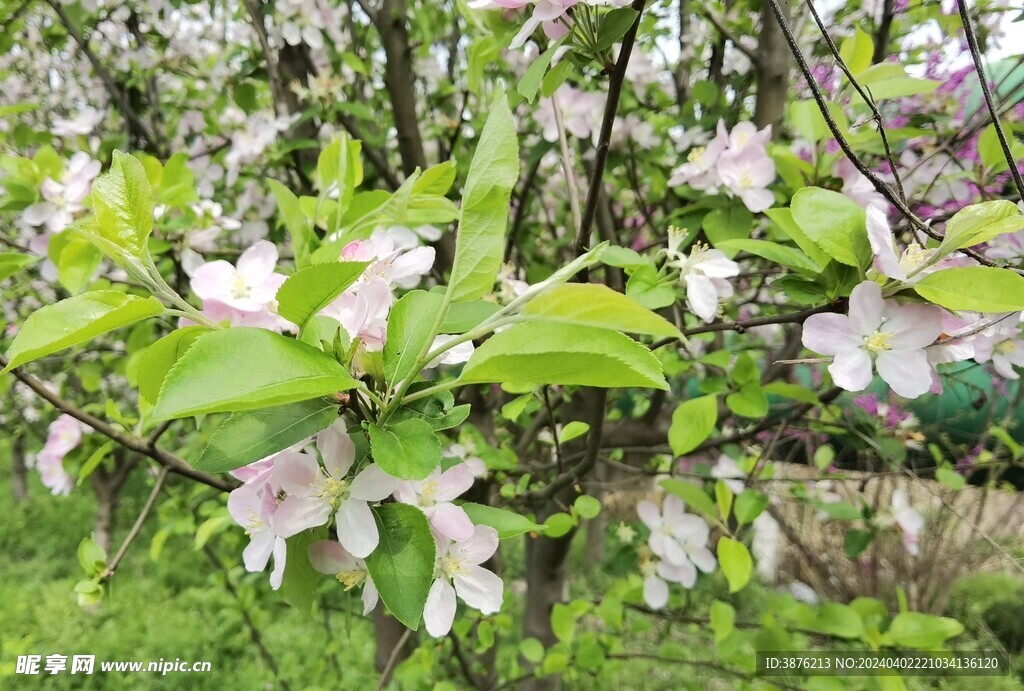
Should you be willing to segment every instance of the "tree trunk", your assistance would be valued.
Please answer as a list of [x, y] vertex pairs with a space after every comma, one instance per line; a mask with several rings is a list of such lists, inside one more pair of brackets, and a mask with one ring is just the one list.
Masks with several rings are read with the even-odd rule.
[[[414, 650], [414, 643], [411, 636], [402, 642], [407, 630], [403, 624], [386, 612], [382, 603], [378, 603], [373, 612], [375, 627], [376, 650], [375, 655], [375, 668], [382, 674], [386, 672], [386, 678], [380, 679], [379, 686], [383, 687], [391, 677], [396, 666], [402, 661], [408, 658]], [[394, 654], [394, 662], [391, 661]]]
[[[540, 536], [532, 538], [527, 534], [525, 571], [527, 588], [524, 617], [524, 637], [536, 637], [547, 649], [558, 641], [551, 626], [551, 614], [554, 604], [566, 600], [566, 573], [565, 562], [575, 530], [560, 538], [551, 538]], [[557, 688], [559, 683], [557, 675], [538, 679], [525, 680], [520, 688], [524, 691], [550, 691]]]
[[28, 499], [27, 468], [25, 464], [24, 453], [24, 442], [23, 437], [19, 434], [13, 438], [11, 446], [12, 474], [12, 494], [15, 502], [22, 502]]
[[[756, 52], [758, 58], [755, 65], [757, 85], [754, 119], [755, 125], [760, 128], [771, 125], [774, 131], [773, 136], [778, 136], [778, 127], [782, 120], [785, 112], [791, 55], [782, 31], [766, 1], [762, 10], [761, 25], [761, 34]], [[790, 15], [790, 5], [788, 0], [780, 0], [780, 6], [787, 19]]]

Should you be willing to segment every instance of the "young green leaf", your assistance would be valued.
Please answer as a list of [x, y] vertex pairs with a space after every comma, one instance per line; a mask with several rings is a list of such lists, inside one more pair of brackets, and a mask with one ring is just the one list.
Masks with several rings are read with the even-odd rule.
[[264, 409], [234, 413], [217, 428], [195, 465], [197, 469], [212, 472], [226, 472], [270, 456], [308, 438], [329, 426], [338, 418], [337, 406], [318, 398]]
[[45, 306], [31, 314], [18, 332], [7, 354], [9, 362], [4, 372], [44, 356], [87, 341], [102, 334], [162, 313], [165, 309], [156, 298], [142, 298], [113, 290], [105, 290], [86, 293]]
[[854, 267], [864, 267], [870, 262], [871, 254], [866, 232], [866, 214], [862, 207], [839, 192], [813, 187], [798, 190], [791, 201], [792, 219], [803, 233], [836, 261]]
[[317, 587], [323, 576], [312, 567], [309, 555], [309, 548], [315, 541], [328, 538], [326, 525], [309, 530], [305, 530], [288, 539], [286, 543], [287, 557], [281, 586], [278, 592], [283, 600], [305, 614], [311, 615]]
[[383, 352], [384, 373], [387, 382], [394, 385], [408, 377], [414, 370], [418, 356], [429, 344], [435, 335], [431, 330], [437, 320], [438, 312], [442, 309], [443, 297], [438, 293], [416, 290], [408, 293], [398, 300], [390, 312], [387, 328], [387, 338]]
[[111, 167], [108, 173], [97, 178], [93, 183], [91, 192], [95, 222], [87, 227], [89, 236], [103, 252], [120, 264], [124, 257], [141, 258], [147, 253], [147, 241], [152, 230], [154, 219], [153, 211], [154, 205], [152, 190], [144, 166], [137, 158], [115, 150]]
[[660, 363], [648, 349], [625, 335], [605, 329], [557, 323], [524, 322], [515, 325], [493, 336], [477, 349], [463, 370], [461, 382], [468, 383], [505, 382], [517, 383], [582, 385], [607, 388], [632, 387], [668, 389]]
[[158, 340], [147, 348], [142, 355], [138, 373], [138, 386], [141, 396], [152, 404], [156, 403], [164, 380], [173, 365], [188, 349], [200, 335], [209, 332], [208, 328], [201, 326], [187, 326], [175, 330]]
[[545, 527], [520, 514], [503, 509], [470, 502], [460, 504], [469, 517], [472, 523], [476, 525], [487, 525], [496, 529], [501, 540], [532, 532], [543, 532]]
[[353, 388], [359, 383], [337, 361], [311, 346], [270, 331], [257, 328], [238, 327], [201, 335], [171, 369], [164, 382], [153, 414], [156, 421], [216, 412], [230, 412], [263, 408], [325, 396]]
[[946, 269], [926, 275], [914, 285], [914, 290], [923, 298], [944, 308], [955, 311], [972, 311], [993, 313], [1012, 312], [1024, 309], [1024, 278], [1008, 269], [980, 266], [971, 266]]
[[417, 418], [410, 418], [391, 423], [386, 428], [373, 424], [368, 426], [372, 456], [375, 462], [387, 473], [400, 479], [415, 480], [425, 479], [440, 465], [442, 458], [440, 442], [432, 427], [424, 420]]
[[4, 280], [37, 262], [39, 258], [18, 252], [2, 252], [0, 255], [0, 281]]
[[354, 283], [371, 262], [345, 262], [337, 261], [315, 264], [302, 269], [286, 279], [277, 292], [278, 313], [301, 328], [315, 315]]
[[312, 248], [313, 236], [310, 224], [302, 210], [299, 200], [289, 189], [276, 180], [268, 179], [268, 184], [275, 198], [280, 216], [291, 238], [293, 251], [296, 257], [297, 265], [301, 268], [309, 264], [308, 259]]
[[624, 295], [602, 284], [582, 283], [564, 283], [546, 290], [528, 302], [522, 311], [523, 315], [533, 320], [574, 324], [663, 337], [681, 337], [679, 330], [667, 320]]
[[520, 162], [517, 135], [506, 96], [502, 91], [494, 99], [469, 169], [460, 213], [455, 255], [448, 289], [450, 301], [463, 301], [479, 298], [491, 290], [502, 261], [511, 192], [518, 178]]
[[366, 566], [384, 604], [392, 615], [408, 628], [415, 630], [419, 627], [422, 613], [433, 578], [436, 558], [436, 545], [425, 516], [417, 507], [399, 503], [383, 504], [373, 510], [380, 538], [378, 547], [366, 560]]
[[1024, 216], [1013, 202], [1006, 200], [994, 200], [971, 205], [957, 212], [947, 223], [944, 237], [940, 246], [939, 255], [944, 256], [955, 250], [988, 242], [1003, 234], [1016, 232], [1024, 228]]
[[668, 435], [668, 440], [673, 452], [677, 456], [682, 456], [696, 448], [711, 434], [717, 421], [717, 398], [714, 394], [685, 401], [679, 405], [673, 413]]
[[742, 543], [727, 537], [721, 537], [718, 543], [717, 550], [719, 562], [729, 584], [729, 592], [736, 592], [742, 589], [750, 580], [753, 570], [753, 564], [751, 556], [746, 546]]

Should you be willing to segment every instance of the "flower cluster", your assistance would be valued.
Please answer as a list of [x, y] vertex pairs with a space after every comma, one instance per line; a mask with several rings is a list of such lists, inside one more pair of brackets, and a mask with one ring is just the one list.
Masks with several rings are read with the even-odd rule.
[[232, 473], [245, 484], [231, 492], [228, 502], [229, 513], [251, 538], [242, 556], [247, 571], [263, 571], [273, 555], [272, 588], [280, 588], [287, 556], [287, 540], [305, 530], [334, 523], [338, 541], [324, 540], [311, 544], [308, 557], [316, 570], [336, 577], [348, 590], [361, 585], [364, 614], [371, 612], [379, 598], [365, 561], [379, 545], [380, 536], [371, 506], [390, 498], [419, 508], [427, 518], [436, 543], [435, 578], [425, 605], [424, 621], [429, 634], [442, 637], [451, 629], [456, 609], [456, 596], [486, 615], [500, 610], [503, 588], [501, 578], [479, 565], [491, 557], [499, 545], [497, 532], [489, 526], [474, 526], [463, 509], [451, 502], [472, 487], [474, 474], [470, 464], [461, 461], [420, 481], [401, 481], [386, 473], [375, 463], [357, 464], [357, 449], [342, 420], [316, 435], [315, 449], [284, 451]]
[[546, 36], [552, 40], [556, 40], [567, 34], [571, 27], [571, 17], [568, 13], [576, 5], [581, 2], [586, 5], [620, 7], [629, 4], [628, 0], [472, 0], [468, 6], [473, 9], [520, 9], [533, 4], [533, 11], [530, 17], [523, 25], [510, 44], [510, 48], [515, 49], [521, 47], [534, 32], [538, 26], [542, 26]]
[[45, 228], [44, 233], [34, 238], [30, 244], [32, 250], [45, 255], [51, 236], [63, 231], [85, 207], [84, 203], [90, 192], [93, 179], [99, 174], [101, 167], [99, 161], [93, 160], [88, 153], [78, 152], [71, 157], [59, 181], [47, 177], [40, 186], [39, 193], [41, 200], [25, 208], [22, 214], [22, 220], [30, 226]]
[[292, 328], [291, 324], [276, 314], [276, 293], [287, 277], [275, 271], [278, 258], [277, 246], [267, 241], [259, 241], [244, 251], [239, 258], [235, 267], [223, 259], [205, 263], [194, 270], [191, 280], [191, 288], [202, 301], [203, 313], [216, 322], [227, 321], [233, 325], [259, 327], [280, 331]]
[[758, 131], [751, 122], [741, 122], [727, 132], [724, 121], [720, 120], [717, 126], [717, 136], [706, 145], [691, 149], [686, 162], [674, 169], [668, 184], [675, 186], [686, 184], [709, 194], [717, 194], [720, 188], [732, 196], [739, 197], [748, 210], [754, 213], [763, 211], [774, 204], [774, 195], [766, 188], [773, 182], [776, 173], [775, 164], [765, 149], [771, 137], [771, 126]]
[[643, 500], [637, 506], [638, 516], [651, 532], [646, 549], [642, 552], [640, 568], [644, 577], [643, 594], [645, 602], [654, 609], [661, 609], [667, 604], [669, 593], [668, 583], [677, 583], [686, 588], [692, 588], [696, 581], [698, 570], [704, 573], [712, 573], [716, 568], [716, 560], [707, 546], [710, 530], [706, 523], [699, 517], [685, 512], [685, 504], [679, 497], [670, 494], [664, 498], [660, 509], [651, 501]]

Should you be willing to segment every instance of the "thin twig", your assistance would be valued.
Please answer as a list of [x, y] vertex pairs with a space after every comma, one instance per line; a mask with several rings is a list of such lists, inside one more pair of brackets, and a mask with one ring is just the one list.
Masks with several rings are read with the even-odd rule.
[[817, 11], [812, 0], [806, 0], [807, 5], [814, 20], [835, 59], [836, 63], [855, 89], [871, 110], [873, 118], [877, 126], [885, 154], [893, 174], [899, 199], [905, 206], [907, 202], [904, 189], [888, 139], [881, 114], [870, 93], [855, 78], [843, 59], [839, 50], [828, 32]]
[[1020, 198], [1024, 202], [1024, 182], [1010, 148], [994, 104], [992, 94], [984, 68], [972, 21], [968, 12], [965, 0], [957, 0], [958, 7], [968, 44], [974, 63], [986, 105], [992, 120], [1002, 150], [1011, 172]]
[[153, 488], [134, 524], [115, 555], [101, 576], [104, 580], [113, 577], [119, 564], [127, 553], [130, 546], [138, 536], [144, 523], [154, 506], [170, 470], [169, 466], [164, 466], [158, 475]]
[[[590, 184], [580, 225], [577, 231], [574, 244], [574, 254], [579, 258], [585, 251], [596, 214], [608, 156], [612, 131], [630, 57], [636, 38], [646, 0], [634, 0], [631, 8], [637, 12], [636, 18], [623, 38], [618, 57], [609, 80], [608, 94], [595, 155], [593, 175]], [[587, 272], [585, 268], [581, 273], [581, 280], [586, 281]]]
[[382, 691], [390, 678], [392, 672], [398, 661], [399, 655], [412, 634], [412, 630], [407, 628], [393, 648], [390, 654], [387, 662], [382, 672], [375, 691]]
[[573, 221], [573, 231], [574, 235], [578, 234], [582, 225], [579, 195], [576, 184], [576, 179], [571, 160], [571, 156], [559, 100], [556, 92], [551, 95], [552, 106], [560, 144], [562, 166], [568, 187], [570, 207]]

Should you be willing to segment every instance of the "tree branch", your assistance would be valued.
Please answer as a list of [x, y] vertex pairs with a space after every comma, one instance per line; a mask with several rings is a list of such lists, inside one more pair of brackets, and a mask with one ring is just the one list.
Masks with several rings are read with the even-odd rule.
[[140, 532], [143, 524], [153, 508], [170, 470], [170, 466], [164, 466], [158, 475], [153, 488], [137, 519], [122, 543], [117, 553], [109, 563], [106, 569], [101, 576], [103, 580], [113, 577], [119, 564], [126, 554], [130, 546]]
[[[191, 479], [223, 492], [229, 492], [237, 486], [235, 482], [220, 478], [195, 470], [182, 458], [139, 437], [120, 431], [105, 421], [83, 411], [50, 391], [37, 379], [26, 373], [19, 367], [10, 372], [16, 378], [62, 413], [66, 413], [129, 450], [133, 451], [156, 461], [174, 473]], [[0, 355], [0, 367], [6, 367], [8, 360]]]
[[957, 4], [967, 40], [985, 101], [987, 107], [1006, 161], [1012, 174], [1020, 199], [1024, 202], [1024, 181], [1011, 151], [1004, 131], [1000, 123], [999, 117], [994, 104], [992, 94], [984, 68], [972, 21], [968, 12], [965, 0], [957, 0]]

